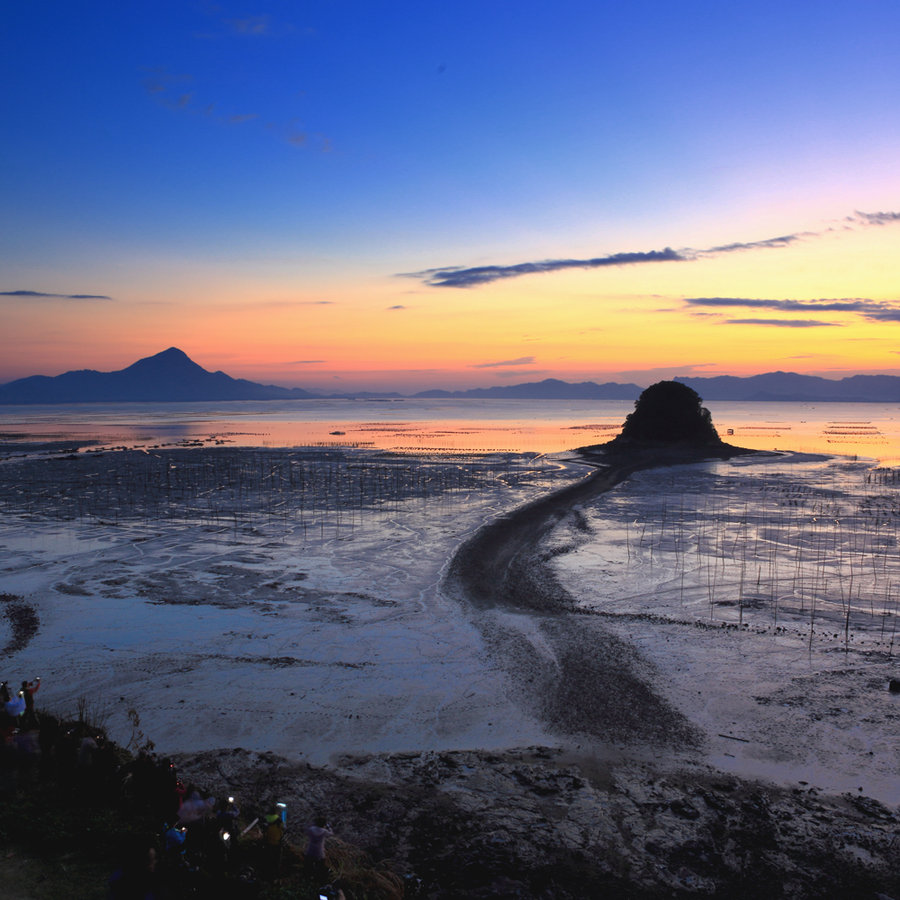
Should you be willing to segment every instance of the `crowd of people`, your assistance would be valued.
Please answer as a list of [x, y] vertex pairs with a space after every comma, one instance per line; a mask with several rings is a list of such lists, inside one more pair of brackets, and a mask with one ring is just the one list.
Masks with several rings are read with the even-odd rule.
[[140, 827], [127, 831], [121, 850], [121, 864], [110, 876], [110, 900], [176, 900], [183, 897], [255, 897], [266, 883], [279, 879], [287, 867], [300, 870], [313, 898], [342, 896], [339, 886], [332, 886], [325, 841], [334, 833], [322, 816], [301, 830], [306, 853], [300, 854], [289, 838], [287, 807], [281, 802], [273, 809], [251, 808], [243, 815], [235, 796], [217, 797], [179, 778], [174, 762], [143, 749], [135, 757], [108, 741], [103, 731], [83, 721], [64, 723], [52, 714], [37, 714], [34, 698], [42, 681], [37, 677], [14, 692], [5, 681], [0, 686], [0, 800], [52, 783], [60, 798], [85, 807], [109, 806]]

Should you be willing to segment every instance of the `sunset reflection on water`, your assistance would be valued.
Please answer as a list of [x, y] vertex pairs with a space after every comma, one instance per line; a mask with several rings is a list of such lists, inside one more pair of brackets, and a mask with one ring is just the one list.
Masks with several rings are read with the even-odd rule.
[[[384, 402], [336, 401], [261, 403], [126, 404], [0, 408], [0, 441], [22, 441], [30, 438], [79, 442], [95, 441], [104, 447], [129, 446], [216, 445], [268, 447], [329, 446], [417, 453], [529, 452], [556, 453], [607, 441], [617, 435], [633, 404], [626, 401], [403, 401]], [[895, 404], [718, 402], [707, 404], [722, 440], [753, 449], [832, 454], [878, 459], [882, 465], [900, 465], [900, 411]]]

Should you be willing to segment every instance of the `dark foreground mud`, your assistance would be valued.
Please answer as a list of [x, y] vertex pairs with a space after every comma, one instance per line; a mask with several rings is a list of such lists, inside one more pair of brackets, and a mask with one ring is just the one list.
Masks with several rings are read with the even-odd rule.
[[6, 593], [0, 593], [0, 616], [7, 621], [10, 635], [8, 640], [0, 650], [0, 658], [5, 658], [24, 649], [38, 632], [40, 623], [39, 618], [32, 605], [19, 596]]
[[876, 900], [880, 895], [900, 897], [900, 817], [876, 802], [857, 796], [825, 797], [810, 789], [789, 789], [733, 778], [706, 768], [671, 767], [662, 762], [538, 748], [494, 754], [476, 752], [430, 753], [338, 759], [333, 770], [290, 764], [271, 755], [254, 755], [238, 749], [176, 758], [179, 774], [263, 804], [286, 801], [296, 836], [318, 810], [327, 815], [339, 838], [365, 849], [375, 863], [406, 877], [407, 896], [438, 898], [685, 898], [690, 897]]

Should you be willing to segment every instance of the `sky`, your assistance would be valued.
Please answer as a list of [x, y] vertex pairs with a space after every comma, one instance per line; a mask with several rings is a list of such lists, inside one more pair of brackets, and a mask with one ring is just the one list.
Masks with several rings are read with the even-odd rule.
[[900, 373], [900, 6], [895, 0], [574, 2], [434, 0], [268, 2], [0, 0], [0, 381], [85, 368], [111, 371], [175, 345], [205, 368], [259, 381], [324, 391], [466, 388], [555, 378], [649, 384], [664, 377], [793, 371], [835, 378], [858, 373]]

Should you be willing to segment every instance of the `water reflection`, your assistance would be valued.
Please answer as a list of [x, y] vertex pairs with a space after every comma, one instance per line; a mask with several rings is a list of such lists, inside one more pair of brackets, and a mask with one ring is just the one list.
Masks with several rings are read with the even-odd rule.
[[[460, 401], [456, 400], [320, 401], [271, 403], [105, 404], [46, 407], [0, 407], [0, 441], [20, 441], [30, 438], [95, 442], [104, 447], [127, 446], [132, 447], [218, 445], [268, 447], [314, 446], [359, 447], [405, 452], [560, 452], [580, 446], [601, 443], [616, 435], [633, 405], [626, 401]], [[829, 403], [707, 403], [721, 437], [731, 443], [755, 449], [778, 449], [874, 458], [886, 465], [900, 465], [900, 418], [895, 404]]]

